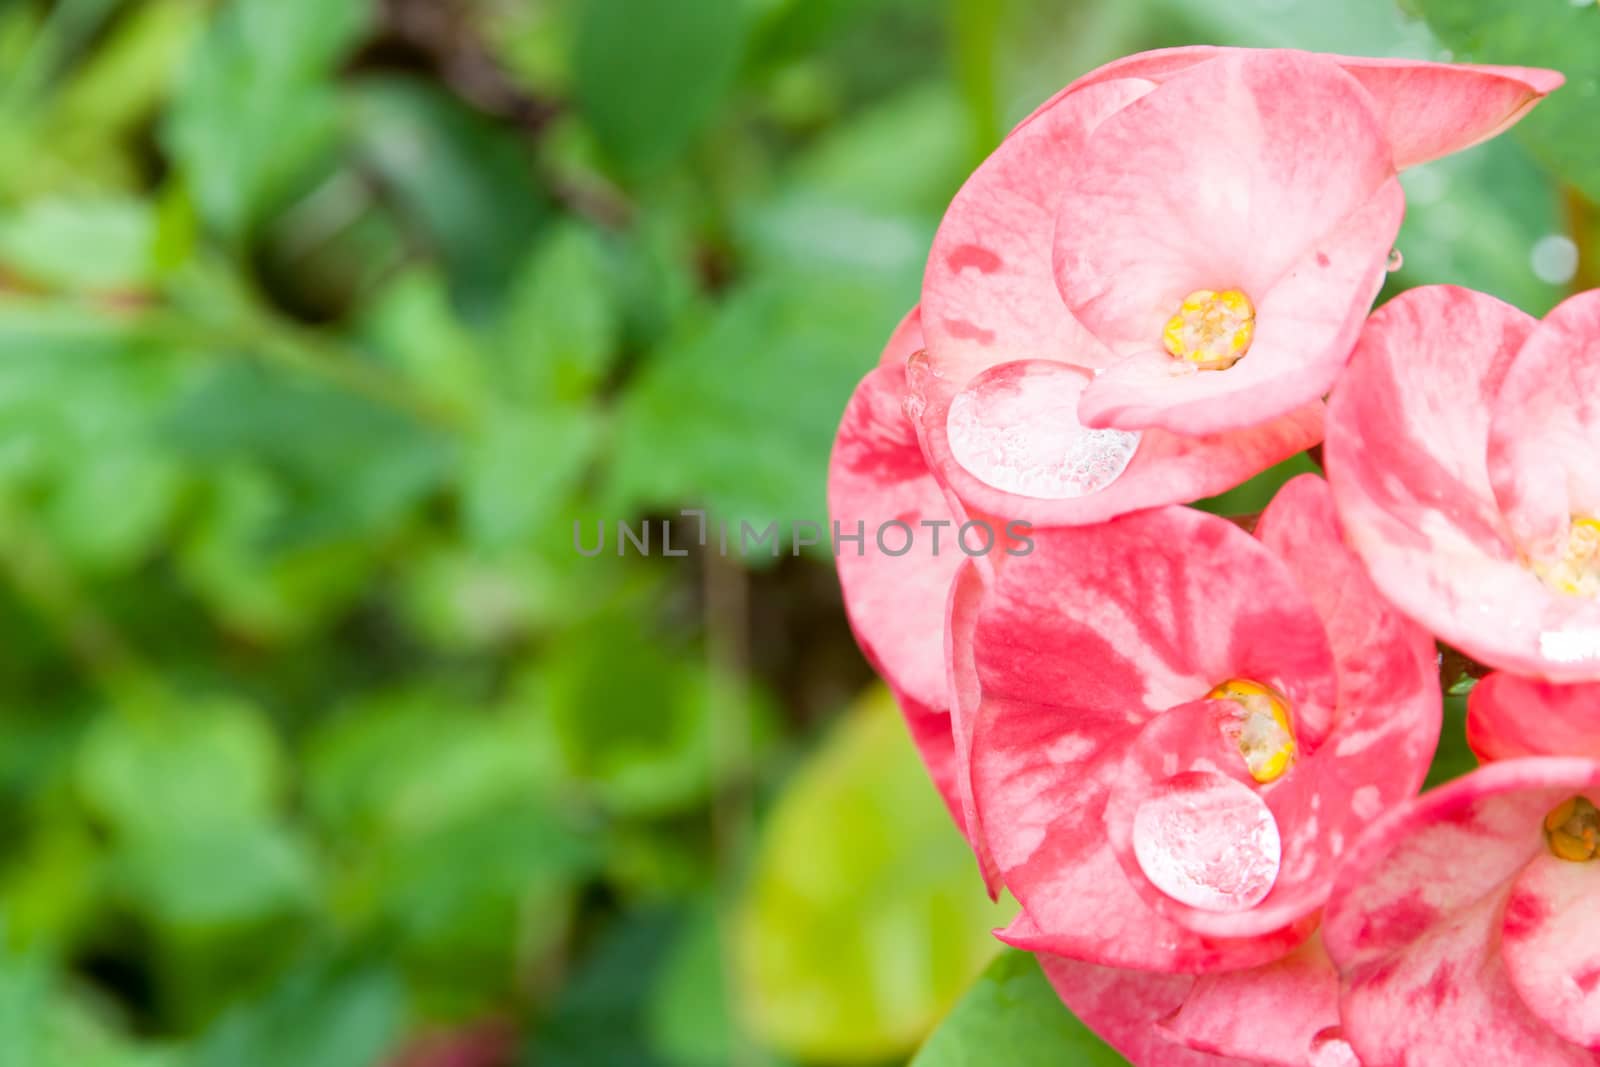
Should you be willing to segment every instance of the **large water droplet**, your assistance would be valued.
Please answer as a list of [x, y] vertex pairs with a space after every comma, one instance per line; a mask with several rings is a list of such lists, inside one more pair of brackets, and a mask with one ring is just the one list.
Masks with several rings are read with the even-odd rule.
[[1390, 274], [1398, 271], [1402, 268], [1404, 260], [1402, 252], [1397, 248], [1391, 248], [1386, 263], [1386, 269]]
[[1167, 780], [1134, 812], [1133, 849], [1141, 870], [1159, 890], [1179, 902], [1205, 911], [1232, 912], [1248, 910], [1268, 895], [1277, 878], [1281, 860], [1281, 842], [1276, 821], [1259, 795], [1239, 781], [1214, 772], [1196, 770]]
[[965, 469], [995, 488], [1041, 499], [1070, 499], [1104, 489], [1123, 473], [1138, 448], [1140, 434], [1118, 430], [1085, 428], [1076, 419], [1078, 399], [1091, 378], [1088, 372], [1067, 365], [1036, 361], [1007, 364], [986, 371], [952, 401], [946, 422], [952, 455]]

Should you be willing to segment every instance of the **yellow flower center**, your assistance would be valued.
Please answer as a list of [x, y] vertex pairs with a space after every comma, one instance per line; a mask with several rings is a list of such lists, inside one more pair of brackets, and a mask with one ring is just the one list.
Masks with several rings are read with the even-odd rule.
[[1570, 524], [1567, 542], [1561, 557], [1553, 562], [1536, 567], [1536, 572], [1553, 590], [1572, 595], [1600, 598], [1600, 519], [1578, 516], [1574, 516]]
[[1184, 298], [1177, 313], [1166, 324], [1163, 339], [1167, 351], [1178, 360], [1204, 370], [1222, 370], [1231, 366], [1246, 354], [1253, 340], [1255, 319], [1255, 310], [1248, 296], [1240, 290], [1230, 289], [1224, 291], [1200, 290], [1192, 292]]
[[1551, 852], [1561, 859], [1576, 862], [1583, 862], [1593, 859], [1600, 851], [1600, 810], [1586, 797], [1574, 796], [1556, 807], [1544, 819], [1544, 827]]
[[1246, 765], [1255, 781], [1265, 784], [1276, 780], [1286, 772], [1297, 756], [1297, 747], [1288, 703], [1284, 697], [1268, 686], [1248, 679], [1232, 679], [1218, 685], [1208, 693], [1207, 699], [1232, 701], [1236, 707], [1233, 717], [1224, 727], [1225, 734], [1238, 746]]

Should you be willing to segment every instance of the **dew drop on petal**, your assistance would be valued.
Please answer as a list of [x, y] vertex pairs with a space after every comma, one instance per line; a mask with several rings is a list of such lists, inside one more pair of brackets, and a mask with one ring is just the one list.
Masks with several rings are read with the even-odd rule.
[[1386, 263], [1386, 269], [1390, 274], [1399, 271], [1403, 265], [1403, 255], [1398, 248], [1391, 248]]
[[1343, 1039], [1340, 1027], [1330, 1026], [1318, 1031], [1313, 1037], [1310, 1044], [1308, 1062], [1311, 1067], [1360, 1067], [1360, 1061], [1350, 1044]]
[[1235, 912], [1249, 909], [1268, 895], [1277, 878], [1281, 861], [1281, 841], [1275, 818], [1256, 792], [1240, 782], [1215, 772], [1199, 771], [1177, 775], [1161, 784], [1135, 811], [1132, 836], [1134, 853], [1142, 871], [1157, 888], [1176, 901], [1208, 912]]
[[1078, 399], [1091, 376], [1086, 372], [1063, 364], [1024, 361], [989, 369], [952, 400], [946, 422], [952, 456], [969, 472], [997, 489], [1042, 499], [1074, 499], [1106, 488], [1123, 473], [1137, 450], [1140, 434], [1112, 429], [1089, 429], [1076, 419]]

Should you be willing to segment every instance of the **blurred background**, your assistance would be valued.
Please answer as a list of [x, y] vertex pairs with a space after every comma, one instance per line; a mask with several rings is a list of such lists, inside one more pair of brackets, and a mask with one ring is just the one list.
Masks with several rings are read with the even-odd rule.
[[[917, 292], [923, 258], [944, 203], [1010, 125], [1079, 72], [1136, 49], [1203, 41], [1559, 66], [1570, 84], [1510, 137], [1412, 173], [1397, 283], [1460, 281], [1540, 312], [1594, 275], [1600, 10], [1562, 0], [1342, 0], [60, 0], [0, 2], [0, 1067], [690, 1067], [904, 1063], [997, 950], [987, 931], [1002, 921], [848, 633], [827, 555], [737, 558], [575, 552], [572, 524], [670, 518], [688, 506], [736, 523], [823, 521], [826, 455], [845, 399]], [[1252, 511], [1283, 471], [1213, 506]]]

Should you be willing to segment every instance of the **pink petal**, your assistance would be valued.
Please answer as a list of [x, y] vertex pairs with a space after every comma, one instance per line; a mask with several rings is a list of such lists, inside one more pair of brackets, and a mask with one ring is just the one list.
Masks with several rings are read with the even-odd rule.
[[1535, 755], [1574, 755], [1600, 759], [1600, 684], [1557, 685], [1497, 671], [1478, 681], [1468, 696], [1467, 734], [1472, 750], [1481, 760], [1488, 761]]
[[1151, 974], [1098, 966], [1043, 953], [1038, 958], [1047, 978], [1069, 1010], [1136, 1067], [1249, 1067], [1259, 1061], [1252, 1059], [1229, 1059], [1185, 1048], [1167, 1041], [1154, 1023], [1176, 1011], [1196, 981], [1192, 976]]
[[1377, 112], [1382, 118], [1397, 168], [1404, 169], [1463, 149], [1494, 136], [1517, 122], [1545, 95], [1560, 87], [1565, 79], [1560, 72], [1546, 69], [1418, 62], [1409, 60], [1338, 56], [1337, 61], [1372, 95]]
[[[1559, 71], [1535, 68], [1424, 62], [1414, 60], [1328, 55], [1367, 89], [1390, 144], [1396, 169], [1404, 169], [1472, 146], [1505, 130], [1523, 117], [1539, 100], [1562, 85], [1565, 79]], [[1141, 53], [1120, 59], [1083, 76], [1036, 110], [1023, 124], [1047, 110], [1068, 93], [1108, 78], [1142, 78], [1159, 83], [1198, 63], [1233, 50], [1204, 46], [1190, 46]]]
[[1390, 179], [1368, 200], [1307, 250], [1258, 302], [1255, 340], [1245, 358], [1225, 372], [1186, 371], [1159, 345], [1123, 358], [1097, 376], [1080, 403], [1078, 415], [1088, 425], [1133, 428], [1156, 425], [1185, 435], [1216, 433], [1252, 423], [1262, 411], [1279, 412], [1312, 402], [1326, 393], [1347, 361], [1371, 303], [1386, 276], [1384, 266], [1404, 211], [1404, 195], [1397, 179]]
[[[934, 472], [958, 499], [978, 512], [1042, 526], [1093, 524], [1132, 511], [1216, 495], [1321, 440], [1321, 404], [1317, 402], [1249, 430], [1198, 438], [1184, 437], [1159, 429], [1142, 432], [1135, 443], [1121, 431], [1090, 431], [1077, 422], [1075, 411], [1089, 377], [1085, 371], [1061, 363], [1030, 361], [999, 365], [983, 372], [965, 388], [926, 362], [913, 359], [909, 385], [926, 455]], [[1081, 469], [1099, 472], [1087, 479], [1076, 472]], [[1121, 462], [1127, 464], [1107, 480], [1107, 476]]]
[[1489, 476], [1516, 543], [1528, 557], [1541, 561], [1558, 555], [1565, 544], [1571, 516], [1600, 517], [1600, 423], [1600, 291], [1589, 291], [1564, 301], [1534, 329], [1507, 371], [1493, 405], [1488, 451]]
[[1454, 1067], [1483, 1063], [1548, 1067], [1593, 1067], [1593, 1056], [1562, 1040], [1529, 1012], [1510, 984], [1495, 944], [1496, 923], [1506, 895], [1502, 892], [1473, 902], [1431, 927], [1406, 950], [1380, 964], [1345, 975], [1341, 1000], [1344, 1034], [1364, 1064], [1405, 1064], [1409, 1067]]
[[1404, 612], [1449, 643], [1484, 663], [1559, 680], [1582, 680], [1595, 674], [1600, 656], [1600, 604], [1552, 593], [1520, 560], [1491, 488], [1487, 465], [1491, 403], [1514, 356], [1535, 325], [1528, 316], [1486, 295], [1439, 285], [1411, 290], [1387, 304], [1370, 318], [1353, 359], [1330, 402], [1326, 458], [1336, 506], [1347, 537], [1381, 591]]
[[[952, 546], [953, 528], [946, 529], [942, 553], [933, 554], [931, 531], [917, 524], [951, 520], [951, 512], [936, 481], [927, 472], [913, 428], [903, 411], [904, 358], [921, 343], [914, 310], [892, 337], [881, 366], [865, 376], [847, 406], [829, 465], [829, 509], [831, 518], [850, 534], [860, 521], [865, 532], [862, 545], [842, 544], [836, 560], [847, 614], [863, 654], [888, 683], [907, 718], [910, 731], [942, 795], [960, 818], [948, 709], [942, 626], [908, 625], [907, 619], [942, 619], [951, 582], [963, 556]], [[882, 523], [893, 520], [909, 523], [915, 533], [910, 553], [894, 557], [879, 549], [874, 535]]]
[[1329, 664], [1316, 618], [1277, 560], [1226, 520], [1179, 508], [1134, 514], [1100, 526], [1038, 532], [1032, 554], [1006, 560], [978, 598], [952, 602], [951, 631], [954, 660], [970, 654], [979, 704], [973, 713], [972, 774], [977, 820], [1004, 880], [1041, 932], [1033, 946], [1114, 965], [1197, 971], [1257, 963], [1274, 958], [1305, 935], [1303, 928], [1274, 931], [1248, 941], [1200, 936], [1153, 912], [1130, 883], [1108, 842], [1100, 820], [1111, 788], [1125, 772], [1122, 756], [1145, 722], [1165, 709], [1203, 697], [1222, 679], [1253, 676], [1276, 682], [1297, 697], [1331, 699]]
[[[1398, 197], [1388, 192], [1385, 207], [1369, 217], [1362, 211], [1394, 175], [1388, 149], [1366, 93], [1334, 64], [1302, 53], [1236, 51], [1186, 70], [1105, 121], [1094, 131], [1068, 178], [1057, 216], [1054, 260], [1057, 283], [1069, 310], [1121, 356], [1159, 350], [1163, 328], [1186, 294], [1197, 289], [1242, 288], [1257, 305], [1261, 354], [1253, 348], [1238, 367], [1261, 355], [1249, 377], [1285, 375], [1294, 362], [1315, 376], [1344, 358], [1343, 337], [1318, 329], [1294, 337], [1293, 348], [1282, 347], [1266, 312], [1273, 289], [1310, 256], [1313, 266], [1337, 253], [1342, 260], [1304, 294], [1294, 314], [1347, 322], [1352, 306], [1369, 304], [1399, 223]], [[1235, 426], [1282, 413], [1310, 398], [1302, 395], [1280, 407], [1232, 408]], [[1184, 375], [1180, 381], [1202, 391], [1233, 370]], [[1182, 403], [1170, 387], [1147, 397], [1153, 406], [1169, 409]], [[1329, 239], [1358, 216], [1364, 220], [1348, 243]], [[1163, 424], [1192, 433], [1221, 428], [1176, 421]], [[1319, 380], [1308, 395], [1315, 396], [1327, 383]]]
[[1012, 132], [1012, 136], [1081, 89], [1113, 79], [1140, 79], [1158, 83], [1199, 63], [1232, 50], [1214, 46], [1200, 45], [1151, 50], [1117, 59], [1085, 74], [1047, 99], [1017, 125]]
[[1488, 765], [1397, 810], [1368, 832], [1346, 861], [1324, 916], [1323, 940], [1343, 979], [1342, 1011], [1345, 1035], [1365, 1062], [1451, 1065], [1482, 1062], [1592, 1065], [1593, 1057], [1560, 1039], [1527, 1009], [1510, 984], [1497, 947], [1502, 924], [1514, 931], [1520, 918], [1503, 910], [1519, 872], [1547, 851], [1542, 820], [1553, 806], [1577, 791], [1600, 785], [1600, 763], [1581, 759], [1529, 758]]
[[1283, 959], [1257, 968], [1197, 977], [1179, 1009], [1161, 1023], [1162, 1031], [1179, 1044], [1225, 1056], [1282, 1067], [1359, 1067], [1353, 1053], [1339, 1035], [1339, 978], [1318, 937], [1313, 937]]
[[1339, 757], [1380, 751], [1388, 773], [1356, 776], [1370, 780], [1386, 779], [1385, 805], [1417, 791], [1425, 777], [1440, 726], [1442, 695], [1439, 688], [1435, 647], [1431, 635], [1395, 610], [1368, 578], [1363, 564], [1343, 541], [1329, 485], [1316, 475], [1299, 475], [1281, 487], [1261, 516], [1254, 535], [1283, 562], [1316, 611], [1331, 644], [1343, 716], [1338, 722], [1314, 720], [1315, 705], [1296, 705], [1296, 726], [1300, 739], [1315, 750], [1336, 726], [1340, 732]]
[[1514, 881], [1506, 908], [1502, 937], [1502, 955], [1510, 981], [1528, 1009], [1565, 1040], [1593, 1049], [1600, 1049], [1600, 908], [1600, 863], [1567, 861], [1547, 852], [1531, 861]]
[[1328, 486], [1315, 475], [1303, 475], [1284, 485], [1264, 512], [1255, 535], [1281, 559], [1309, 598], [1330, 641], [1338, 680], [1338, 717], [1318, 720], [1316, 703], [1295, 702], [1297, 736], [1303, 748], [1299, 761], [1268, 793], [1269, 804], [1284, 833], [1284, 865], [1277, 885], [1251, 917], [1266, 926], [1296, 918], [1323, 904], [1345, 851], [1379, 814], [1414, 796], [1425, 779], [1440, 732], [1442, 702], [1432, 636], [1399, 614], [1382, 598], [1340, 536]]
[[1083, 367], [1103, 366], [1111, 356], [1065, 309], [1051, 271], [1051, 238], [1063, 175], [1075, 164], [1084, 136], [1102, 120], [1155, 86], [1147, 81], [1118, 78], [1075, 93], [1003, 142], [958, 191], [937, 231], [924, 278], [922, 299], [930, 360], [959, 387], [988, 366], [1025, 358], [1051, 359]]
[[992, 577], [993, 569], [982, 569], [973, 561], [968, 561], [957, 572], [946, 607], [944, 634], [949, 670], [951, 703], [950, 726], [955, 763], [957, 769], [955, 801], [960, 810], [960, 819], [973, 850], [990, 896], [997, 899], [1001, 886], [1000, 876], [978, 814], [971, 770], [974, 723], [982, 705], [982, 696], [974, 652], [973, 636], [986, 588], [986, 575]]

